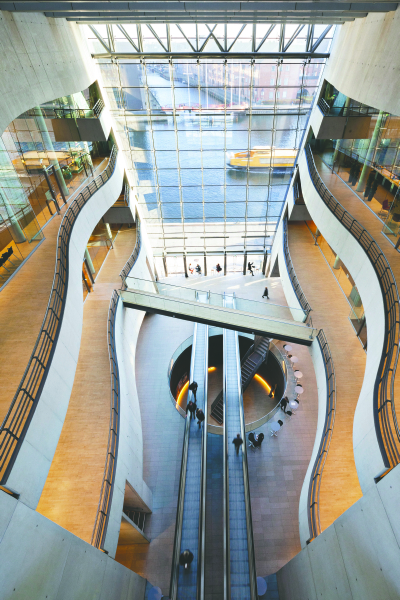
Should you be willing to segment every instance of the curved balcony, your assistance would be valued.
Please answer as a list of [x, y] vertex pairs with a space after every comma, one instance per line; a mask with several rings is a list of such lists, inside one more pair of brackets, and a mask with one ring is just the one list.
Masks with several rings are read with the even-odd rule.
[[[57, 444], [68, 403], [79, 350], [81, 330], [79, 316], [82, 312], [81, 269], [83, 250], [92, 229], [120, 191], [123, 173], [121, 165], [117, 168], [117, 148], [114, 147], [107, 168], [74, 199], [64, 214], [57, 237], [56, 265], [50, 295], [42, 324], [26, 369], [0, 429], [0, 464], [1, 484], [19, 493], [28, 505], [36, 506]], [[96, 203], [89, 202], [95, 194]]]
[[328, 190], [317, 171], [310, 146], [309, 145], [300, 160], [300, 171], [305, 198], [309, 210], [318, 228], [334, 250], [341, 258], [352, 275], [362, 299], [368, 326], [368, 348], [367, 363], [363, 384], [354, 419], [354, 454], [359, 478], [363, 491], [369, 487], [389, 469], [400, 462], [400, 438], [395, 409], [394, 396], [394, 381], [398, 357], [399, 321], [399, 302], [396, 282], [387, 259], [378, 244], [362, 224], [347, 211]]

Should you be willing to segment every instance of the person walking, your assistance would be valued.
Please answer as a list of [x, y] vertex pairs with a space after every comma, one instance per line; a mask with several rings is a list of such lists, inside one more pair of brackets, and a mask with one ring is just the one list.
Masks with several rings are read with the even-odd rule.
[[254, 265], [254, 264], [249, 261], [248, 263], [248, 267], [247, 267], [250, 272], [253, 277], [254, 275], [253, 271]]
[[203, 413], [202, 409], [198, 408], [196, 412], [196, 416], [198, 420], [197, 422], [200, 430], [201, 426], [201, 425], [205, 418], [204, 411]]
[[286, 415], [286, 408], [289, 402], [287, 396], [286, 396], [281, 399], [280, 404], [281, 410], [283, 410]]
[[243, 440], [240, 435], [239, 432], [236, 437], [237, 438], [234, 438], [232, 443], [235, 445], [236, 453], [238, 456], [240, 447], [243, 443]]
[[197, 402], [196, 393], [197, 393], [198, 385], [196, 381], [193, 381], [189, 386], [188, 390], [192, 391], [194, 398], [195, 403]]
[[186, 413], [190, 412], [190, 419], [195, 418], [195, 415], [196, 405], [191, 401], [190, 400], [187, 406]]
[[263, 293], [262, 298], [266, 297], [269, 301], [269, 297], [268, 288], [266, 285]]
[[192, 552], [188, 549], [185, 549], [181, 554], [179, 558], [179, 564], [184, 567], [186, 571], [190, 566], [193, 560], [194, 556]]

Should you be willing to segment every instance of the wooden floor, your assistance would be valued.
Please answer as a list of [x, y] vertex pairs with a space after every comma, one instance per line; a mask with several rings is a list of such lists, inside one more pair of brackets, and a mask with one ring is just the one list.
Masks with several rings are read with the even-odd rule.
[[[50, 294], [55, 268], [57, 236], [62, 216], [68, 207], [64, 206], [61, 211], [61, 216], [55, 216], [47, 225], [43, 231], [45, 239], [33, 254], [8, 283], [0, 293], [0, 329], [1, 333], [0, 356], [0, 378], [1, 384], [0, 407], [0, 423], [2, 422], [10, 405], [27, 365], [42, 324]], [[94, 176], [97, 176], [107, 166], [104, 162]], [[92, 181], [92, 176], [87, 181]]]
[[[315, 163], [322, 179], [330, 191], [345, 209], [364, 226], [377, 243], [386, 257], [394, 275], [398, 289], [400, 289], [400, 254], [382, 233], [383, 223], [353, 191], [335, 174], [324, 164], [319, 156], [315, 156]], [[398, 367], [394, 390], [396, 411], [400, 415], [400, 370]]]
[[119, 274], [134, 249], [137, 231], [133, 228], [119, 233], [114, 242], [114, 250], [110, 251], [96, 279], [93, 293], [89, 294], [84, 305], [83, 326], [79, 358], [72, 392], [67, 413], [57, 448], [37, 510], [42, 514], [86, 541], [90, 543], [99, 499], [105, 463], [110, 420], [110, 398], [111, 390], [107, 332], [108, 309], [113, 290], [120, 287]]
[[330, 348], [336, 372], [336, 418], [331, 443], [322, 478], [320, 494], [320, 511], [321, 527], [323, 531], [362, 495], [355, 466], [353, 450], [353, 419], [364, 376], [366, 356], [349, 320], [350, 307], [339, 286], [318, 247], [314, 245], [314, 240], [306, 224], [302, 222], [290, 222], [288, 235], [290, 251], [295, 271], [304, 292], [313, 310], [312, 315], [313, 325], [324, 329]]

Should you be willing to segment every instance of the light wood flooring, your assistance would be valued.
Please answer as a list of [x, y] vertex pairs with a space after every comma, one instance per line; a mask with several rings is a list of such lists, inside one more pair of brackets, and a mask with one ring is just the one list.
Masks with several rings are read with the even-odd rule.
[[84, 307], [82, 337], [77, 368], [72, 392], [67, 413], [57, 448], [37, 510], [42, 514], [89, 543], [94, 525], [104, 470], [110, 421], [110, 395], [111, 391], [107, 331], [108, 308], [113, 290], [120, 287], [119, 274], [134, 249], [136, 238], [136, 229], [120, 231], [114, 242], [114, 250], [110, 251], [96, 279], [93, 293], [88, 295]]
[[[375, 240], [384, 254], [393, 272], [398, 289], [400, 289], [400, 254], [382, 233], [383, 223], [353, 191], [335, 174], [325, 165], [320, 157], [315, 155], [315, 163], [322, 179], [327, 187], [344, 208], [365, 227], [370, 234]], [[394, 390], [396, 411], [400, 415], [400, 370], [398, 367]]]
[[[55, 269], [57, 236], [62, 216], [68, 208], [64, 205], [61, 211], [61, 216], [55, 216], [47, 225], [43, 231], [45, 239], [40, 246], [8, 283], [0, 293], [0, 328], [1, 334], [0, 357], [0, 379], [1, 383], [0, 406], [0, 423], [4, 419], [27, 365], [42, 324], [50, 293]], [[95, 178], [107, 165], [103, 163], [100, 170], [95, 172]], [[92, 176], [87, 181], [92, 181]]]
[[362, 495], [355, 466], [353, 450], [353, 419], [364, 376], [366, 356], [349, 320], [350, 307], [318, 247], [314, 245], [314, 240], [305, 222], [289, 222], [288, 238], [290, 251], [295, 271], [306, 297], [312, 308], [312, 318], [314, 327], [323, 328], [327, 338], [335, 367], [336, 381], [336, 416], [332, 438], [321, 482], [320, 499], [320, 511], [321, 527], [323, 531]]

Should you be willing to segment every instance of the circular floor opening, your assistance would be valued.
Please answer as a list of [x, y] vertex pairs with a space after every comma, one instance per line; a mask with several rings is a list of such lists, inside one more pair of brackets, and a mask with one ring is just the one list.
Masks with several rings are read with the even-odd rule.
[[[260, 420], [273, 410], [284, 393], [286, 383], [279, 358], [281, 353], [275, 348], [268, 353], [267, 360], [260, 366], [244, 391], [243, 396], [245, 420], [246, 426]], [[209, 336], [208, 385], [208, 408], [209, 416], [208, 421], [209, 425], [221, 426], [221, 423], [211, 416], [211, 407], [223, 388], [223, 334]], [[170, 375], [170, 390], [173, 397], [178, 406], [185, 410], [187, 402], [192, 345], [188, 345], [175, 359]], [[239, 335], [239, 344], [241, 361], [245, 356], [255, 341], [251, 338]]]

